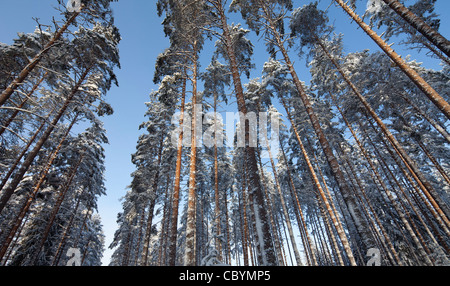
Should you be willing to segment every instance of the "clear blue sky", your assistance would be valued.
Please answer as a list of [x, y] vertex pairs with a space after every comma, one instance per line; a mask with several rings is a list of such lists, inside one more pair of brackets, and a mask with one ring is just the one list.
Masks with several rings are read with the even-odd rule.
[[[101, 198], [99, 202], [99, 210], [102, 220], [106, 237], [106, 248], [111, 243], [114, 233], [117, 228], [116, 217], [121, 210], [121, 204], [119, 199], [125, 195], [126, 188], [131, 182], [130, 175], [134, 170], [131, 160], [131, 154], [135, 152], [136, 143], [140, 133], [138, 127], [144, 120], [145, 104], [151, 91], [158, 88], [152, 82], [156, 57], [161, 52], [169, 45], [162, 32], [161, 21], [157, 16], [155, 6], [156, 1], [140, 0], [122, 0], [112, 4], [114, 12], [116, 24], [120, 31], [123, 39], [120, 45], [120, 52], [122, 69], [116, 71], [119, 80], [120, 88], [113, 87], [107, 96], [108, 101], [113, 107], [115, 111], [114, 115], [103, 119], [105, 123], [110, 144], [106, 146], [106, 180], [107, 196]], [[56, 0], [18, 0], [12, 1], [0, 0], [0, 10], [3, 14], [0, 18], [0, 42], [11, 44], [18, 32], [33, 32], [37, 24], [31, 17], [39, 17], [42, 24], [50, 24], [53, 16], [58, 20], [62, 19], [52, 6], [56, 5]], [[360, 29], [356, 29], [357, 25], [351, 22], [343, 11], [333, 5], [329, 9], [329, 18], [335, 21], [336, 31], [345, 34], [344, 40], [346, 52], [352, 52], [364, 49], [379, 50], [373, 43]], [[448, 16], [450, 9], [450, 0], [438, 0], [436, 12], [441, 15], [441, 32], [445, 37], [450, 38], [450, 20]], [[262, 43], [255, 43], [255, 62], [257, 66], [250, 77], [259, 77], [262, 65], [268, 58]], [[425, 67], [440, 69], [438, 62], [412, 52], [403, 50], [397, 46], [393, 46], [402, 55], [413, 54], [412, 58], [424, 63]], [[293, 56], [298, 64], [300, 75], [305, 82], [310, 76], [305, 68], [305, 63]], [[111, 253], [108, 248], [103, 259], [104, 265], [108, 264]], [[321, 0], [320, 8], [326, 9], [332, 0]], [[293, 0], [295, 8], [311, 1], [305, 1]], [[209, 60], [210, 54], [204, 57], [205, 62]], [[361, 7], [366, 5], [358, 1]], [[258, 38], [252, 34], [253, 40]]]

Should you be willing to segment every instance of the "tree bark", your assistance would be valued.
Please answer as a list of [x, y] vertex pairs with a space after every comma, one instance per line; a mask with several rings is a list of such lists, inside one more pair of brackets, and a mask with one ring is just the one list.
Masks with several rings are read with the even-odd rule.
[[[256, 237], [256, 248], [262, 259], [262, 265], [267, 266], [272, 266], [276, 265], [277, 261], [274, 251], [273, 241], [268, 218], [264, 196], [258, 171], [255, 148], [249, 146], [249, 125], [247, 120], [245, 126], [245, 140], [246, 144], [245, 151], [247, 155], [247, 161], [249, 170], [249, 178], [252, 185], [252, 190], [250, 194], [254, 201], [253, 204], [255, 217], [257, 222]], [[226, 17], [223, 8], [222, 1], [218, 2], [218, 12], [221, 20], [223, 33], [224, 44], [226, 48], [236, 96], [237, 100], [238, 109], [244, 116], [248, 113], [236, 57], [233, 48], [232, 41], [228, 27]]]
[[450, 118], [450, 104], [442, 97], [412, 68], [378, 35], [346, 4], [341, 0], [335, 0], [352, 19], [360, 26], [399, 67], [414, 83], [436, 106], [449, 120]]
[[191, 132], [191, 143], [190, 166], [188, 201], [186, 233], [185, 252], [185, 266], [196, 266], [196, 197], [196, 177], [197, 147], [198, 137], [197, 130], [197, 120], [202, 120], [197, 117], [197, 78], [198, 74], [197, 43], [196, 41], [193, 48], [194, 58], [192, 80], [193, 89], [192, 92], [192, 109]]
[[176, 249], [177, 237], [178, 223], [179, 201], [180, 194], [181, 174], [182, 159], [183, 147], [183, 129], [185, 108], [186, 86], [186, 76], [183, 81], [181, 96], [180, 119], [180, 132], [178, 140], [177, 157], [175, 173], [175, 180], [173, 193], [172, 206], [172, 211], [171, 222], [169, 231], [168, 244], [168, 266], [175, 266], [176, 260]]
[[443, 36], [438, 32], [428, 25], [423, 19], [412, 12], [410, 10], [397, 0], [383, 0], [384, 4], [385, 3], [394, 11], [407, 22], [444, 53], [450, 58], [450, 42]]

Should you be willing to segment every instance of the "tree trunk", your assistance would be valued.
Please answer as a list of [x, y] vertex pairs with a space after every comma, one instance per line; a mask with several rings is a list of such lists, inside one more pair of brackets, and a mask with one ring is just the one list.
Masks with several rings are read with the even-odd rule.
[[142, 265], [147, 267], [148, 263], [148, 251], [150, 240], [152, 225], [153, 218], [153, 214], [156, 203], [156, 195], [157, 191], [161, 167], [162, 156], [164, 144], [164, 136], [161, 136], [160, 144], [158, 152], [157, 167], [158, 165], [155, 175], [153, 179], [153, 183], [151, 191], [153, 196], [151, 199], [149, 208], [148, 213], [148, 217], [146, 226], [146, 230], [144, 238], [144, 244], [142, 253], [143, 257]]
[[63, 186], [56, 201], [51, 214], [49, 218], [41, 239], [39, 244], [37, 247], [32, 259], [31, 258], [31, 262], [35, 264], [37, 261], [38, 257], [41, 252], [43, 246], [47, 239], [54, 222], [62, 204], [76, 174], [78, 169], [82, 162], [84, 158], [85, 154], [83, 153], [80, 158], [76, 164], [72, 169], [69, 177], [66, 182]]
[[60, 141], [54, 152], [51, 154], [49, 159], [43, 171], [41, 172], [40, 177], [33, 190], [29, 196], [25, 204], [18, 215], [12, 228], [9, 233], [9, 234], [6, 240], [3, 244], [0, 250], [0, 261], [4, 256], [9, 246], [21, 225], [24, 218], [28, 212], [33, 202], [51, 167], [68, 135], [70, 131], [76, 122], [78, 117], [78, 114], [72, 121], [66, 132]]
[[344, 10], [379, 46], [400, 68], [414, 83], [418, 87], [439, 109], [449, 120], [450, 118], [450, 104], [435, 91], [421, 76], [404, 61], [388, 44], [370, 28], [370, 26], [363, 22], [363, 20], [347, 5], [341, 0], [335, 0]]
[[60, 259], [62, 255], [62, 252], [65, 246], [66, 240], [68, 236], [70, 229], [71, 231], [73, 221], [74, 221], [76, 214], [80, 205], [81, 199], [81, 194], [79, 194], [73, 211], [71, 217], [66, 226], [63, 234], [59, 243], [54, 257], [52, 261], [52, 266], [57, 266], [59, 263]]
[[407, 22], [418, 31], [426, 38], [431, 42], [450, 58], [450, 42], [443, 36], [438, 32], [428, 25], [423, 19], [412, 12], [406, 7], [397, 0], [383, 0], [386, 4]]
[[[246, 121], [245, 128], [245, 151], [247, 155], [247, 161], [249, 169], [249, 176], [252, 187], [251, 196], [254, 200], [253, 204], [256, 221], [256, 238], [256, 248], [262, 259], [262, 265], [267, 266], [275, 266], [277, 260], [274, 251], [273, 241], [266, 209], [266, 205], [264, 200], [264, 196], [258, 171], [255, 148], [249, 146], [249, 126], [248, 121]], [[248, 113], [246, 105], [236, 57], [227, 23], [227, 21], [221, 1], [218, 7], [218, 12], [222, 23], [223, 37], [226, 48], [234, 85], [234, 89], [236, 94], [238, 109], [244, 116]]]
[[218, 162], [217, 131], [218, 133], [217, 126], [217, 95], [218, 94], [214, 93], [214, 181], [215, 211], [214, 209], [215, 217], [215, 230], [216, 234], [215, 243], [215, 247], [218, 254], [218, 260], [221, 261], [222, 259], [222, 250], [220, 237], [221, 233], [220, 212], [220, 206], [219, 201], [220, 203], [219, 182], [219, 166]]
[[194, 54], [194, 65], [192, 77], [192, 83], [193, 87], [192, 94], [192, 110], [191, 133], [191, 143], [190, 166], [188, 201], [186, 233], [185, 252], [185, 260], [184, 262], [185, 266], [196, 266], [196, 210], [195, 203], [197, 194], [196, 193], [196, 178], [197, 146], [198, 139], [197, 128], [197, 120], [201, 120], [201, 118], [197, 118], [197, 81], [198, 71], [197, 42], [195, 42], [193, 50]]
[[169, 231], [168, 244], [168, 266], [175, 266], [176, 260], [176, 251], [178, 223], [179, 201], [180, 194], [181, 172], [182, 163], [183, 141], [183, 129], [185, 108], [186, 86], [186, 76], [183, 80], [182, 93], [181, 91], [180, 124], [180, 132], [178, 140], [177, 157], [175, 173], [175, 180], [173, 193], [172, 206], [172, 211], [171, 222]]

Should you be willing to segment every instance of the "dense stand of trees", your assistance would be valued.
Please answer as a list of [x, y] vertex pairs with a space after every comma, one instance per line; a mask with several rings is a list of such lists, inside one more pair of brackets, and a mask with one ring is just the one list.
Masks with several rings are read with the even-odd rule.
[[[119, 229], [111, 246], [115, 250], [111, 265], [363, 265], [376, 260], [383, 265], [449, 265], [449, 203], [448, 126], [449, 74], [448, 41], [438, 32], [439, 20], [434, 11], [435, 1], [417, 1], [411, 5], [398, 1], [368, 1], [365, 16], [371, 20], [368, 25], [354, 11], [364, 3], [332, 1], [381, 47], [381, 51], [345, 53], [342, 35], [337, 33], [327, 15], [316, 2], [306, 1], [295, 8], [293, 1], [279, 0], [224, 1], [220, 0], [191, 1], [159, 0], [157, 6], [170, 47], [158, 57], [154, 81], [160, 88], [151, 95], [144, 134], [139, 140], [134, 159], [138, 158], [132, 184], [123, 202], [124, 211], [118, 217]], [[427, 55], [442, 60], [443, 70], [431, 70], [400, 56], [387, 42], [392, 37], [399, 37], [404, 45], [421, 50], [427, 49]], [[254, 32], [266, 46], [268, 59], [259, 78], [249, 78], [255, 45], [249, 40]], [[224, 133], [231, 127], [223, 125], [222, 115], [229, 110], [241, 112], [233, 139]], [[296, 51], [302, 59], [306, 56], [311, 77], [309, 83], [302, 81]], [[253, 111], [259, 119], [257, 147], [251, 144], [252, 127], [248, 118]], [[216, 48], [207, 67], [202, 71], [198, 61], [204, 61], [201, 51], [209, 46]], [[211, 130], [214, 145], [198, 144], [206, 139], [204, 130]], [[183, 131], [177, 133], [170, 117], [177, 112], [182, 112], [176, 121]], [[280, 127], [278, 137], [273, 131], [268, 137], [264, 129], [275, 124]], [[279, 119], [261, 127], [262, 116]], [[279, 149], [272, 150], [268, 138], [278, 140]], [[388, 30], [381, 37], [374, 29], [374, 25]], [[228, 24], [238, 16], [242, 16], [241, 24]], [[199, 122], [203, 122], [203, 130], [193, 131]], [[238, 145], [240, 135], [244, 134], [245, 145]], [[195, 111], [199, 108], [203, 109], [202, 118]], [[206, 111], [215, 111], [214, 116], [209, 118]]]
[[[117, 216], [118, 228], [109, 247], [114, 250], [110, 264], [115, 266], [306, 265], [450, 265], [450, 162], [448, 121], [450, 117], [450, 43], [439, 31], [439, 17], [434, 11], [436, 0], [410, 0], [328, 1], [379, 46], [380, 50], [345, 52], [343, 35], [334, 27], [326, 5], [312, 1], [268, 0], [159, 0], [154, 3], [169, 45], [156, 59], [153, 83], [159, 87], [150, 93], [145, 120], [139, 128], [142, 132], [131, 160], [135, 166], [130, 185], [122, 201], [123, 210]], [[98, 197], [104, 194], [104, 145], [108, 142], [100, 117], [114, 113], [104, 97], [112, 84], [117, 83], [113, 68], [120, 67], [118, 47], [120, 35], [115, 25], [109, 1], [85, 1], [78, 10], [67, 12], [64, 1], [57, 1], [65, 19], [53, 27], [41, 25], [33, 34], [19, 34], [13, 45], [0, 44], [0, 262], [4, 265], [65, 265], [68, 253], [78, 250], [81, 265], [99, 265], [105, 245], [100, 216], [96, 214]], [[389, 42], [394, 36], [405, 47], [418, 50], [443, 64], [440, 70], [430, 69], [399, 54]], [[267, 62], [254, 62], [255, 49], [263, 47], [267, 53]], [[257, 63], [262, 68], [258, 77], [250, 77]], [[305, 60], [310, 74], [296, 64]], [[236, 121], [228, 121], [231, 111]]]
[[106, 192], [104, 185], [104, 144], [109, 142], [100, 117], [114, 113], [111, 107], [105, 100], [105, 94], [116, 81], [113, 70], [119, 63], [118, 44], [121, 36], [114, 24], [109, 1], [83, 1], [80, 9], [69, 12], [66, 8], [66, 1], [56, 1], [63, 18], [52, 25], [39, 24], [35, 32], [28, 34], [19, 34], [13, 45], [1, 45], [0, 55], [1, 59], [0, 140], [0, 171], [1, 177], [0, 206], [0, 260], [2, 265], [26, 266], [31, 265], [66, 265], [74, 253], [77, 257], [73, 263], [79, 265], [100, 265], [105, 245], [101, 219], [97, 212], [97, 199]]

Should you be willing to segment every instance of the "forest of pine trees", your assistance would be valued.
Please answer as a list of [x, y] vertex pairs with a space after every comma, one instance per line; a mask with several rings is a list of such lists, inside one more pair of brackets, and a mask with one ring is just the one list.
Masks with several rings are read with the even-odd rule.
[[[130, 160], [135, 167], [122, 200], [122, 211], [117, 216], [118, 227], [110, 245], [106, 242], [97, 202], [108, 191], [105, 187], [105, 145], [108, 141], [102, 118], [115, 115], [106, 95], [112, 86], [119, 84], [114, 71], [120, 67], [120, 27], [115, 26], [111, 0], [56, 0], [61, 18], [48, 25], [40, 24], [32, 34], [19, 33], [13, 45], [0, 44], [0, 264], [8, 266], [67, 265], [68, 255], [74, 252], [80, 266], [99, 266], [106, 248], [113, 250], [110, 266], [361, 266], [368, 265], [399, 266], [450, 266], [450, 42], [439, 33], [440, 17], [435, 9], [436, 0], [323, 0], [319, 1], [259, 0], [156, 0], [150, 17], [159, 17], [168, 45], [155, 60], [154, 78], [149, 78], [158, 88], [150, 92], [146, 106], [145, 121], [139, 126], [128, 126], [142, 131]], [[346, 52], [344, 36], [334, 25], [335, 20], [326, 6], [338, 7], [355, 29], [362, 30], [378, 49]], [[430, 69], [393, 49], [399, 46], [418, 51], [441, 63], [441, 70]], [[266, 62], [255, 62], [254, 54], [261, 48], [266, 52]], [[253, 76], [256, 66], [261, 66], [258, 77]], [[298, 64], [307, 65], [308, 75]], [[231, 113], [236, 121], [227, 120]]]

